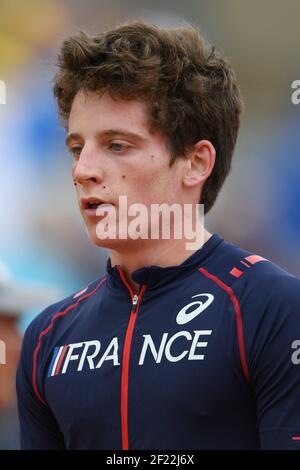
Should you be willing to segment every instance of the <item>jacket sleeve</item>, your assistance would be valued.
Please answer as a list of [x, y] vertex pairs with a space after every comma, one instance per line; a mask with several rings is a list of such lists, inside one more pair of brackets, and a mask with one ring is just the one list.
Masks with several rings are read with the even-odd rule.
[[243, 318], [245, 337], [246, 354], [248, 358], [251, 380], [251, 384], [256, 404], [259, 435], [262, 449], [300, 450], [300, 281], [294, 277], [286, 274], [274, 277], [267, 281], [261, 279], [261, 283], [248, 294], [243, 303]]
[[32, 333], [32, 323], [27, 330], [24, 336], [21, 354], [18, 367], [16, 381], [17, 389], [18, 407], [20, 426], [20, 441], [22, 450], [44, 450], [65, 449], [64, 440], [55, 417], [49, 407], [45, 404], [41, 402], [35, 393], [32, 381], [33, 359], [34, 348], [38, 341]]

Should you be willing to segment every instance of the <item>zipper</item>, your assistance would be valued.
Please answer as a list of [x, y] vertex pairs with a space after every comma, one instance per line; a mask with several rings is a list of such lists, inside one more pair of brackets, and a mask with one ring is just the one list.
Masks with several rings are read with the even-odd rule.
[[128, 392], [129, 372], [130, 360], [131, 346], [134, 329], [135, 324], [139, 308], [140, 301], [147, 285], [140, 286], [138, 295], [133, 293], [131, 286], [127, 282], [125, 277], [120, 267], [118, 269], [121, 278], [128, 290], [131, 298], [131, 308], [129, 321], [126, 332], [122, 359], [121, 380], [121, 426], [122, 446], [122, 450], [129, 450], [128, 425]]
[[135, 294], [132, 298], [132, 303], [129, 322], [126, 333], [122, 361], [121, 389], [121, 423], [122, 445], [122, 450], [129, 450], [128, 423], [128, 395], [129, 373], [131, 346], [135, 323], [137, 317], [140, 300], [144, 291], [147, 286], [142, 286], [138, 296]]
[[137, 308], [138, 296], [139, 295], [135, 294], [132, 299], [132, 310], [131, 308], [132, 313], [135, 313]]

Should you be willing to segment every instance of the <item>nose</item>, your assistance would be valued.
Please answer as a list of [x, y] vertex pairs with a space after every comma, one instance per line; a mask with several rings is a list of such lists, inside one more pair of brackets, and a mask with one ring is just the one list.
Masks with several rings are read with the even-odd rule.
[[78, 183], [83, 185], [89, 182], [101, 183], [104, 177], [103, 172], [102, 164], [100, 163], [101, 159], [99, 153], [98, 153], [90, 147], [84, 146], [81, 152], [78, 160], [74, 162], [73, 166], [72, 175], [74, 180]]

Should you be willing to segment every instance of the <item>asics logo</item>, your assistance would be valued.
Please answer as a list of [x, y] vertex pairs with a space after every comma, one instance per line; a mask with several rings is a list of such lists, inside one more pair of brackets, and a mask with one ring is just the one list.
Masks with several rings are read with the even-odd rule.
[[[215, 297], [211, 294], [207, 293], [202, 293], [204, 294], [197, 294], [191, 297], [193, 298], [200, 297], [204, 297], [204, 301], [199, 300], [194, 302], [192, 302], [187, 305], [181, 309], [177, 315], [176, 320], [177, 324], [181, 325], [185, 324], [189, 322], [199, 315], [201, 313], [213, 302], [214, 298]], [[192, 306], [196, 306], [198, 307], [188, 313], [187, 312]]]

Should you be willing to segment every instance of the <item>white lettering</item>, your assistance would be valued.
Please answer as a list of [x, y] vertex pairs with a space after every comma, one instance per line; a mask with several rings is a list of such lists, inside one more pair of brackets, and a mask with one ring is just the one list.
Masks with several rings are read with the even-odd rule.
[[4, 81], [0, 80], [0, 104], [6, 104], [6, 85]]
[[180, 355], [176, 357], [171, 355], [170, 349], [173, 343], [178, 337], [182, 336], [186, 337], [189, 342], [192, 338], [191, 333], [186, 331], [181, 331], [183, 332], [178, 332], [174, 335], [171, 337], [166, 346], [165, 351], [165, 355], [167, 359], [171, 362], [177, 362], [187, 355], [189, 351], [187, 350], [183, 351]]
[[79, 343], [74, 343], [69, 345], [69, 349], [63, 366], [61, 374], [62, 373], [63, 375], [66, 371], [68, 367], [70, 361], [74, 360], [78, 360], [79, 356], [78, 354], [72, 354], [74, 349], [81, 348], [83, 344], [83, 342]]
[[296, 90], [292, 93], [291, 97], [291, 100], [293, 104], [298, 105], [300, 102], [300, 80], [296, 80], [292, 82], [291, 88]]
[[[95, 367], [93, 359], [99, 354], [100, 349], [101, 345], [100, 341], [96, 340], [92, 341], [86, 341], [84, 347], [77, 370], [80, 371], [82, 370], [85, 360], [86, 359], [87, 359], [89, 366], [90, 369], [94, 369]], [[90, 347], [94, 347], [94, 352], [87, 354]]]
[[292, 363], [295, 365], [296, 365], [300, 364], [300, 340], [296, 340], [294, 341], [293, 342], [291, 348], [296, 350], [292, 353], [291, 359]]
[[143, 365], [148, 345], [149, 346], [150, 346], [151, 351], [156, 363], [160, 363], [167, 339], [168, 335], [168, 333], [164, 333], [162, 339], [158, 353], [156, 349], [153, 341], [151, 335], [143, 335], [144, 339], [144, 341], [142, 351], [140, 356], [139, 365]]
[[[96, 367], [96, 368], [100, 368], [104, 361], [109, 360], [113, 360], [113, 365], [115, 366], [120, 365], [119, 361], [118, 360], [118, 338], [116, 337], [114, 337], [111, 341], [105, 352]], [[112, 348], [114, 350], [110, 356], [109, 353]]]
[[195, 335], [193, 339], [193, 340], [190, 351], [188, 360], [203, 360], [205, 356], [204, 355], [204, 354], [197, 355], [196, 356], [195, 351], [197, 347], [203, 347], [201, 348], [207, 347], [208, 342], [198, 342], [199, 337], [203, 335], [211, 335], [212, 331], [213, 330], [201, 330], [197, 331], [194, 331]]
[[5, 342], [1, 340], [0, 343], [0, 364], [6, 364], [6, 347]]

